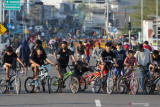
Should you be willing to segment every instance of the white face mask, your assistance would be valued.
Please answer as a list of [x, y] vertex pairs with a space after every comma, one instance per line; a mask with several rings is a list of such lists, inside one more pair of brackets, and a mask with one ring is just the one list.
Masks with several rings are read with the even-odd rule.
[[87, 44], [88, 43], [84, 43], [85, 47]]

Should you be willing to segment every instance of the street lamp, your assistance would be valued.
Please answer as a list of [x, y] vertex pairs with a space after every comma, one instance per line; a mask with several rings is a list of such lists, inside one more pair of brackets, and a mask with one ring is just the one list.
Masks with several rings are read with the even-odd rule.
[[157, 40], [157, 49], [159, 49], [159, 44], [158, 43], [159, 39], [158, 34], [158, 0], [157, 1], [157, 7], [156, 5], [157, 9], [157, 16], [156, 21], [157, 27], [156, 28]]

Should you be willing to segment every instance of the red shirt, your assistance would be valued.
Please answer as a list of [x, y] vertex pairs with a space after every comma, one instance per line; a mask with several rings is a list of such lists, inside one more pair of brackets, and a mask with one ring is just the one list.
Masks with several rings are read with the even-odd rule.
[[131, 66], [134, 66], [134, 63], [138, 64], [136, 63], [138, 63], [135, 57], [130, 58], [128, 57], [127, 56], [124, 62], [124, 63], [128, 63], [130, 67]]
[[152, 53], [152, 48], [148, 45], [144, 45], [143, 48], [150, 50]]
[[84, 47], [86, 48], [87, 56], [91, 55], [90, 54], [90, 50], [91, 48], [90, 44], [88, 44]]
[[129, 46], [126, 44], [125, 46], [124, 44], [124, 49], [127, 50], [129, 50]]

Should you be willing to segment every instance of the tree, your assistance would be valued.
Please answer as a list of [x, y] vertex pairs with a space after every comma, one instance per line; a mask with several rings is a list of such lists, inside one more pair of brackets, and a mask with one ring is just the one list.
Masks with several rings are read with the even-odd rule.
[[[156, 15], [156, 7], [157, 9], [156, 4], [156, 0], [143, 0], [143, 20], [152, 20], [156, 18], [149, 16], [150, 15]], [[137, 5], [136, 5], [131, 8], [135, 10], [135, 11], [132, 15], [131, 13], [131, 18], [135, 19], [134, 20], [133, 25], [135, 25], [135, 26], [140, 28], [141, 24], [141, 0], [140, 0]], [[159, 9], [159, 15], [160, 13], [160, 7]], [[159, 7], [160, 5], [160, 0], [159, 1]]]

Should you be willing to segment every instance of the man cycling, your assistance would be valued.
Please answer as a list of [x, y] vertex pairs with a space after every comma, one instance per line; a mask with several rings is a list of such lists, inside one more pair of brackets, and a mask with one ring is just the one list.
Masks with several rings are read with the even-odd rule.
[[[3, 59], [3, 64], [2, 64], [5, 70], [6, 70], [7, 82], [8, 86], [10, 83], [9, 76], [9, 72], [11, 68], [16, 71], [16, 61], [17, 59], [19, 63], [20, 62], [23, 67], [24, 65], [22, 62], [17, 56], [15, 52], [13, 52], [13, 48], [10, 46], [8, 47], [7, 47], [6, 51], [8, 51], [4, 54]], [[6, 93], [9, 94], [10, 94], [9, 89], [10, 88], [7, 88]]]
[[[67, 48], [67, 42], [65, 41], [62, 42], [62, 47], [59, 51], [54, 53], [54, 57], [55, 57], [57, 63], [56, 68], [60, 79], [64, 78], [62, 76], [65, 72], [66, 74], [66, 68], [69, 62], [69, 56], [71, 55], [72, 58], [76, 65], [77, 63], [73, 54], [73, 52], [71, 52], [71, 50]], [[61, 83], [59, 88], [59, 92], [62, 93], [62, 83]], [[57, 59], [57, 54], [61, 55], [60, 56], [59, 59]]]
[[158, 50], [154, 50], [152, 54], [153, 59], [153, 63], [150, 65], [151, 69], [151, 80], [154, 80], [154, 74], [155, 72], [160, 73], [160, 64], [159, 66], [160, 62], [160, 56]]
[[[39, 69], [38, 68], [42, 66], [43, 64], [44, 66], [44, 61], [46, 61], [53, 65], [54, 65], [54, 63], [48, 59], [46, 55], [44, 53], [43, 55], [43, 50], [42, 46], [37, 46], [36, 48], [36, 52], [32, 53], [31, 58], [30, 56], [30, 61], [32, 65], [31, 64], [33, 71], [34, 69], [35, 80], [39, 80], [38, 79], [37, 77], [38, 75]], [[35, 87], [37, 88], [37, 91], [35, 92], [39, 92], [39, 86]], [[36, 81], [37, 83], [38, 85], [38, 82]]]
[[86, 51], [87, 54], [86, 59], [89, 66], [90, 56], [91, 52], [91, 48], [90, 44], [87, 43], [87, 39], [84, 43], [84, 44]]
[[[98, 41], [97, 43], [97, 48], [96, 46], [93, 50], [93, 53], [92, 54], [93, 58], [100, 59], [100, 56], [102, 52], [104, 49], [102, 48], [100, 43]], [[96, 67], [97, 65], [97, 60], [96, 62]]]
[[79, 43], [76, 49], [77, 57], [78, 60], [82, 59], [82, 62], [85, 62], [87, 55], [87, 54], [85, 46], [83, 46], [81, 41], [79, 41]]
[[[113, 67], [114, 65], [114, 67], [118, 67], [118, 66], [115, 55], [111, 50], [112, 43], [111, 42], [107, 42], [105, 45], [105, 50], [101, 53], [101, 57], [100, 57], [102, 65], [101, 68], [101, 79], [103, 79], [103, 75], [106, 74], [108, 74], [103, 71], [106, 69], [108, 69], [109, 70], [111, 66], [112, 60], [114, 63]], [[114, 83], [115, 91], [117, 89], [115, 85], [116, 83], [116, 81], [114, 81]], [[106, 89], [104, 89], [104, 92], [106, 92]]]
[[[140, 65], [142, 66], [146, 66], [144, 67], [148, 66], [148, 63], [149, 65], [152, 61], [152, 57], [150, 51], [147, 49], [143, 48], [143, 44], [139, 44], [138, 46], [138, 50], [135, 55], [135, 57]], [[145, 73], [144, 69], [140, 69], [141, 79], [141, 87], [143, 91], [144, 92], [145, 92], [144, 87], [144, 71]]]

